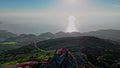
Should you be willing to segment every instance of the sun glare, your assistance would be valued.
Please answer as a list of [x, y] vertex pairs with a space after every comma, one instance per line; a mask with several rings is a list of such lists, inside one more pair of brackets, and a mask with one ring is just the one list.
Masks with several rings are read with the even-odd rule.
[[66, 32], [77, 32], [76, 25], [75, 27], [75, 22], [76, 18], [73, 16], [69, 16], [68, 19], [69, 22], [68, 27]]

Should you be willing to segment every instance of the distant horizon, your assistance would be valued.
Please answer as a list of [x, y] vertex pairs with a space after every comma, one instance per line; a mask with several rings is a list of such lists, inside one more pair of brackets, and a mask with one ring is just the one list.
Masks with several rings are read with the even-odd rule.
[[[83, 32], [78, 32], [80, 31], [76, 32], [69, 32], [61, 31], [55, 32], [51, 32], [49, 33], [55, 34], [60, 32], [67, 33], [86, 33], [95, 31], [108, 30], [113, 30], [117, 31], [115, 30], [119, 31], [119, 29], [97, 29], [99, 30], [94, 30]], [[30, 34], [39, 35], [44, 33], [48, 33], [50, 32], [45, 32], [37, 34], [33, 33], [18, 33], [12, 32], [8, 30], [2, 30], [5, 31], [10, 32], [18, 35], [25, 34], [29, 35]], [[1, 28], [0, 30], [1, 32]]]
[[[84, 32], [93, 31], [101, 29], [116, 29], [120, 30], [120, 0], [0, 0], [0, 29], [7, 30], [20, 34], [21, 33], [32, 33], [37, 34], [46, 32], [50, 32], [55, 33], [59, 31], [66, 31], [69, 25], [69, 20], [67, 19], [71, 16], [72, 16], [76, 18], [75, 23], [75, 29], [80, 32]], [[69, 31], [73, 31], [73, 27], [72, 30], [70, 27]]]

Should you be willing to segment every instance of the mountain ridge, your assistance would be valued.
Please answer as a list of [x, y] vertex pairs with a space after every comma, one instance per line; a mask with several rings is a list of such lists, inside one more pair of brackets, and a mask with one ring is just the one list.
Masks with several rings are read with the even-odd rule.
[[[6, 37], [6, 35], [7, 34], [11, 33], [10, 34], [10, 36], [8, 35], [9, 37], [5, 38], [4, 38], [4, 41], [1, 37], [0, 39], [2, 39], [1, 43], [2, 42], [15, 42], [16, 44], [16, 46], [14, 46], [8, 50], [12, 49], [17, 48], [28, 45], [29, 44], [39, 41], [44, 41], [45, 40], [59, 38], [68, 37], [72, 37], [87, 36], [93, 36], [104, 39], [108, 39], [110, 41], [114, 43], [119, 43], [120, 45], [120, 30], [116, 30], [110, 29], [108, 30], [102, 30], [87, 32], [83, 33], [77, 32], [67, 33], [69, 32], [58, 32], [54, 34], [54, 33], [49, 32], [43, 33], [39, 35], [29, 34], [23, 34], [17, 35], [15, 34], [4, 30], [0, 30], [2, 31], [0, 32], [7, 33], [5, 34], [5, 37]], [[4, 45], [0, 44], [0, 48], [1, 46], [2, 50], [7, 48], [2, 46], [8, 46], [8, 47], [12, 45]], [[4, 35], [4, 34], [0, 34], [0, 35]], [[11, 35], [12, 33], [12, 37]]]

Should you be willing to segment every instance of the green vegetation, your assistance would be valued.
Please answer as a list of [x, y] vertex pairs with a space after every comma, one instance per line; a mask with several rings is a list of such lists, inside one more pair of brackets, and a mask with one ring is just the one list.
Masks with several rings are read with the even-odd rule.
[[5, 45], [16, 45], [18, 43], [14, 42], [0, 42], [0, 44]]
[[18, 47], [17, 44], [17, 42], [0, 42], [0, 54], [5, 51], [14, 49]]
[[54, 50], [49, 50], [51, 51], [47, 51], [46, 53], [41, 52], [33, 53], [29, 54], [31, 53], [27, 54], [19, 54], [17, 55], [5, 54], [1, 56], [0, 57], [0, 68], [2, 66], [11, 65], [9, 64], [14, 64], [26, 61], [35, 61], [33, 60], [37, 61], [41, 61], [43, 59], [48, 59], [48, 58], [53, 56]]
[[[38, 42], [37, 45], [38, 47], [43, 49], [47, 51], [43, 52], [42, 52], [36, 49], [36, 47], [32, 44], [25, 46], [15, 49], [2, 52], [0, 55], [0, 66], [6, 66], [4, 65], [14, 64], [26, 61], [33, 60], [42, 61], [40, 60], [45, 59], [53, 56], [54, 50], [54, 49], [61, 48], [61, 47], [66, 48], [70, 50], [72, 51], [70, 52], [75, 52], [79, 54], [80, 53], [82, 52], [87, 58], [86, 62], [87, 61], [89, 61], [89, 63], [88, 67], [97, 68], [119, 68], [120, 66], [120, 45], [116, 43], [114, 44], [109, 41], [103, 40], [105, 39], [101, 39], [94, 37], [90, 37], [84, 36], [86, 37], [79, 37], [63, 38], [54, 39], [43, 41]], [[78, 59], [77, 61], [79, 61]]]
[[102, 56], [99, 56], [97, 59], [101, 67], [102, 66], [104, 68], [118, 68], [120, 65], [120, 57], [115, 57], [114, 55], [110, 54], [106, 54]]

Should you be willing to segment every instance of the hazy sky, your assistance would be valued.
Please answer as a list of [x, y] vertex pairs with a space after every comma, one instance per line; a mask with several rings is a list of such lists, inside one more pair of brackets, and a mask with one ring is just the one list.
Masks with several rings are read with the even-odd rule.
[[17, 33], [30, 33], [39, 34], [45, 32], [53, 32], [65, 31], [68, 26], [68, 18], [69, 16], [73, 16], [76, 17], [76, 23], [75, 23], [77, 28], [80, 32], [84, 32], [89, 31], [101, 29], [120, 29], [120, 0], [0, 0], [0, 29], [2, 29]]

